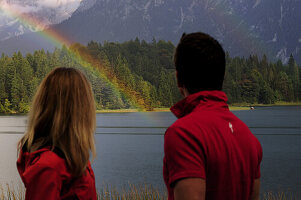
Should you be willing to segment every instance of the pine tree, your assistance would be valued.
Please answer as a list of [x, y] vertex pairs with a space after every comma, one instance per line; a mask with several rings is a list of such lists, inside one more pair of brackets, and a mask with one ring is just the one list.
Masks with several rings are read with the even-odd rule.
[[12, 81], [12, 85], [10, 90], [11, 92], [11, 97], [12, 109], [17, 110], [18, 110], [18, 105], [20, 101], [19, 88], [20, 90], [19, 86], [17, 74], [15, 74]]
[[298, 100], [299, 95], [300, 96], [299, 92], [300, 82], [299, 68], [296, 63], [294, 59], [292, 54], [291, 53], [288, 63], [288, 75], [292, 81], [292, 85], [294, 92], [294, 100]]
[[11, 113], [12, 112], [11, 107], [12, 105], [8, 99], [5, 99], [4, 106], [4, 113]]

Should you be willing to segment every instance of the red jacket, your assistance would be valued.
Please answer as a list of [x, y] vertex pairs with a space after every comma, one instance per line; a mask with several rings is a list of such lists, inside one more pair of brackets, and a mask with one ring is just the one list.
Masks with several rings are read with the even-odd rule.
[[67, 167], [65, 159], [58, 153], [51, 151], [49, 147], [47, 148], [43, 148], [32, 153], [26, 152], [21, 151], [17, 162], [17, 166], [19, 173], [26, 188], [26, 200], [72, 200], [76, 199], [83, 200], [96, 200], [97, 198], [96, 190], [95, 185], [95, 179], [93, 171], [89, 162], [85, 173], [79, 178], [73, 180], [72, 176]]
[[179, 118], [173, 125], [169, 127], [165, 134], [164, 151], [165, 151], [164, 164], [164, 177], [168, 190], [170, 200], [174, 200], [174, 185], [178, 180], [186, 178], [200, 178], [206, 180], [206, 200], [250, 200], [253, 189], [254, 180], [260, 178], [260, 165], [262, 157], [262, 149], [260, 143], [243, 122], [230, 112], [226, 103], [228, 99], [223, 91], [203, 91], [191, 95], [187, 97], [170, 109]]

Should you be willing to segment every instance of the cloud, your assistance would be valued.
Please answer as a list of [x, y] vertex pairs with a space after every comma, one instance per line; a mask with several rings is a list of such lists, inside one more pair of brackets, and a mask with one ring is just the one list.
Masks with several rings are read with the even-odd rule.
[[28, 4], [23, 4], [25, 3], [21, 1], [19, 2], [12, 2], [4, 0], [2, 0], [0, 4], [0, 8], [5, 11], [8, 10], [15, 10], [21, 13], [31, 13], [36, 12], [38, 11], [38, 7]]
[[25, 33], [24, 28], [22, 25], [19, 25], [18, 29], [18, 33], [17, 31], [15, 35], [17, 36], [21, 35]]
[[40, 7], [51, 8], [55, 9], [56, 8], [63, 7], [67, 7], [71, 6], [75, 4], [79, 4], [80, 2], [80, 0], [38, 0], [37, 3]]
[[[11, 10], [17, 11], [19, 13], [23, 13], [28, 14], [32, 16], [42, 23], [45, 23], [45, 26], [58, 23], [66, 19], [71, 16], [73, 12], [77, 9], [81, 1], [82, 0], [0, 0], [0, 7], [6, 14], [6, 10], [10, 11]], [[1, 19], [4, 15], [0, 15], [0, 21], [2, 21]], [[11, 16], [5, 16], [8, 17], [13, 17]]]
[[8, 24], [5, 25], [9, 26], [12, 26], [18, 22], [18, 19], [13, 20], [6, 23]]

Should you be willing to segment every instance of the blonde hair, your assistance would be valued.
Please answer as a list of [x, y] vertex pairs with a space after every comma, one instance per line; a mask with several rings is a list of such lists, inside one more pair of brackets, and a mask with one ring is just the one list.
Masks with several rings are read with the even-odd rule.
[[91, 152], [94, 159], [96, 154], [94, 136], [96, 119], [94, 99], [90, 83], [87, 80], [83, 73], [76, 69], [72, 68], [65, 68], [61, 67], [53, 70], [43, 79], [33, 99], [32, 106], [29, 115], [27, 130], [19, 143], [19, 150], [23, 148], [31, 152], [46, 146], [51, 146], [52, 151], [57, 147], [64, 155], [68, 167], [73, 175], [77, 177], [83, 174], [87, 166]]

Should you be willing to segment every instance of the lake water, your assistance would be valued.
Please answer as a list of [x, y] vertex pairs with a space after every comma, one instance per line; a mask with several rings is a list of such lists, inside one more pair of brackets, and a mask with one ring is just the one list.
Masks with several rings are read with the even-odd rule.
[[[177, 119], [171, 113], [165, 112], [149, 112], [147, 113], [105, 113], [97, 115], [96, 145], [97, 149], [97, 158], [93, 163], [93, 167], [96, 177], [97, 187], [100, 188], [104, 184], [113, 185], [119, 188], [126, 186], [130, 183], [141, 184], [150, 184], [162, 191], [165, 190], [162, 174], [163, 144], [164, 134], [165, 129]], [[292, 107], [261, 107], [254, 110], [240, 111], [233, 112], [248, 125], [261, 143], [263, 148], [263, 160], [261, 169], [262, 173], [262, 184], [261, 188], [263, 192], [272, 191], [276, 192], [283, 191], [290, 191], [301, 198], [301, 107], [296, 106]], [[11, 182], [16, 183], [20, 182], [15, 166], [16, 156], [16, 144], [22, 133], [25, 129], [25, 123], [26, 117], [22, 116], [0, 116], [0, 184]]]

